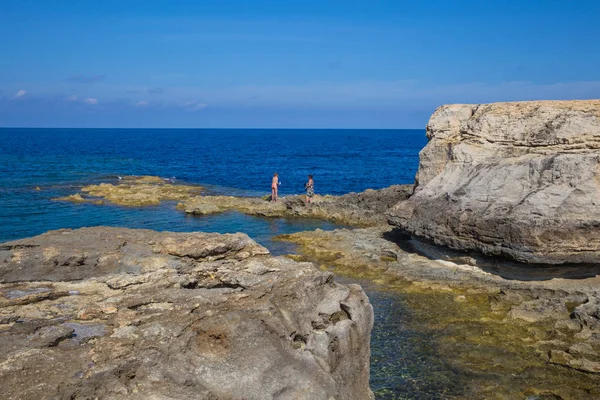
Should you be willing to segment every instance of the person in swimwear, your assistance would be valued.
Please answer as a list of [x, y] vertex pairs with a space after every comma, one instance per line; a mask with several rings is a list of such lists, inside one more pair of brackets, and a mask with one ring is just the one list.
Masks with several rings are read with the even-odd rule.
[[312, 175], [308, 175], [308, 181], [305, 185], [306, 191], [306, 200], [307, 204], [311, 203], [312, 199], [314, 196], [314, 184], [313, 177]]
[[271, 188], [272, 190], [271, 201], [277, 202], [278, 192], [278, 187], [279, 183], [278, 178], [278, 174], [279, 173], [275, 172], [272, 179], [272, 183]]

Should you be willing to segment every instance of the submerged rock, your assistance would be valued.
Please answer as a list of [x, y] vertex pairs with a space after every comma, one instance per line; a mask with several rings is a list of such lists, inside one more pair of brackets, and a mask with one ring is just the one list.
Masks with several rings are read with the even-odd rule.
[[336, 399], [369, 399], [369, 340], [374, 312], [360, 286], [336, 284], [329, 273], [320, 272], [309, 263], [300, 263], [281, 257], [275, 258], [245, 234], [174, 233], [99, 227], [54, 231], [32, 238], [1, 244], [0, 249], [0, 380], [3, 399], [100, 398], [273, 399], [277, 398]]
[[488, 255], [505, 256], [521, 262], [550, 264], [600, 262], [600, 183], [600, 100], [582, 101], [546, 101], [442, 106], [435, 111], [427, 126], [428, 145], [421, 151], [419, 170], [416, 178], [415, 193], [408, 201], [401, 202], [389, 213], [389, 222], [414, 235], [456, 249], [478, 250]]
[[159, 204], [163, 201], [180, 201], [188, 198], [201, 192], [202, 188], [198, 186], [177, 184], [172, 184], [159, 177], [151, 176], [128, 176], [121, 178], [122, 182], [116, 185], [105, 183], [94, 185], [86, 186], [81, 189], [81, 193], [54, 199], [60, 201], [69, 201], [78, 203], [87, 202], [98, 204], [105, 202], [119, 205], [130, 206], [140, 206], [155, 205]]
[[[388, 227], [373, 227], [362, 229], [341, 229], [330, 231], [319, 230], [277, 236], [279, 240], [298, 243], [300, 256], [290, 256], [296, 259], [311, 260], [336, 273], [362, 279], [366, 278], [383, 285], [386, 290], [395, 290], [405, 294], [415, 326], [410, 328], [428, 332], [442, 330], [437, 348], [439, 356], [469, 376], [495, 376], [499, 354], [503, 359], [503, 373], [507, 375], [540, 369], [544, 370], [543, 379], [525, 378], [519, 385], [544, 385], [548, 382], [557, 388], [564, 384], [563, 393], [573, 392], [581, 396], [591, 388], [593, 396], [600, 396], [600, 375], [590, 376], [600, 372], [600, 276], [596, 276], [597, 268], [585, 275], [580, 265], [572, 271], [578, 279], [569, 279], [566, 272], [551, 276], [551, 269], [531, 266], [528, 280], [515, 279], [512, 275], [514, 268], [523, 269], [523, 264], [504, 262], [505, 266], [492, 258], [461, 258], [446, 249], [431, 250], [419, 242]], [[482, 396], [480, 384], [474, 384], [474, 398], [487, 398], [500, 391], [507, 393], [517, 388], [502, 388]], [[548, 362], [570, 368], [568, 380], [564, 370], [545, 368]], [[567, 267], [556, 268], [565, 271]]]

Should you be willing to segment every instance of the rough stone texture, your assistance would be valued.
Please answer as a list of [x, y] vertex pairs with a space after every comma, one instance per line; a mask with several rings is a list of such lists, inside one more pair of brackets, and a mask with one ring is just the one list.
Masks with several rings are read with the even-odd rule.
[[589, 360], [585, 358], [577, 358], [570, 354], [562, 351], [556, 350], [551, 350], [549, 356], [551, 363], [558, 364], [573, 368], [587, 372], [596, 373], [600, 373], [600, 363]]
[[[420, 295], [425, 292], [450, 295], [442, 303], [422, 304], [424, 296], [411, 304], [412, 312], [425, 314], [425, 321], [439, 322], [449, 318], [452, 328], [443, 334], [445, 341], [463, 343], [465, 332], [483, 324], [482, 334], [473, 333], [475, 341], [484, 340], [488, 349], [499, 349], [498, 353], [515, 352], [515, 347], [523, 347], [524, 358], [530, 360], [536, 352], [540, 358], [530, 366], [537, 368], [548, 362], [589, 373], [600, 374], [600, 276], [594, 268], [586, 272], [582, 266], [569, 271], [571, 279], [565, 277], [565, 267], [541, 268], [506, 262], [499, 264], [496, 259], [477, 258], [422, 243], [385, 227], [373, 227], [362, 229], [341, 229], [330, 231], [319, 230], [278, 236], [279, 239], [299, 244], [300, 258], [317, 262], [326, 267], [333, 267], [336, 273], [371, 279], [387, 287], [395, 287], [402, 292]], [[464, 349], [453, 357], [471, 366], [476, 349]], [[482, 369], [494, 369], [493, 353], [481, 356], [484, 361]], [[465, 310], [455, 310], [457, 316], [447, 315], [451, 302], [466, 304]], [[524, 327], [529, 337], [512, 337], [517, 327]], [[583, 378], [594, 383], [599, 396], [600, 380], [597, 376]], [[475, 303], [490, 315], [485, 318], [471, 308]], [[502, 327], [489, 341], [485, 332], [497, 330]], [[518, 365], [518, 357], [513, 357], [508, 363]], [[531, 268], [529, 272], [523, 272], [523, 268]], [[454, 331], [458, 331], [457, 337], [453, 338]]]
[[122, 183], [115, 185], [108, 183], [86, 186], [81, 189], [81, 193], [54, 199], [60, 201], [69, 201], [77, 203], [81, 203], [85, 202], [97, 204], [109, 203], [126, 206], [142, 206], [155, 205], [159, 204], [163, 201], [180, 201], [188, 198], [201, 192], [202, 188], [197, 186], [167, 183], [170, 181], [154, 176], [126, 176], [122, 178]]
[[456, 249], [478, 250], [485, 254], [505, 256], [522, 262], [550, 264], [600, 262], [600, 100], [583, 101], [549, 101], [441, 106], [432, 116], [427, 127], [429, 143], [420, 153], [420, 165], [416, 180], [415, 193], [408, 201], [401, 202], [390, 212], [389, 222], [414, 235]]
[[197, 233], [174, 233], [99, 227], [54, 231], [32, 238], [0, 244], [0, 381], [3, 399], [83, 398], [142, 399], [369, 399], [369, 340], [373, 319], [372, 308], [360, 286], [335, 284], [331, 274], [320, 272], [309, 263], [300, 263], [281, 257], [271, 257], [267, 250], [243, 234], [224, 235]]
[[315, 196], [312, 204], [306, 204], [304, 196], [289, 196], [281, 197], [278, 202], [271, 202], [262, 198], [252, 197], [212, 196], [197, 196], [179, 204], [178, 208], [183, 209], [189, 214], [204, 215], [234, 210], [251, 215], [267, 217], [285, 217], [292, 218], [297, 217], [320, 218], [352, 225], [367, 226], [381, 225], [386, 223], [385, 213], [399, 201], [407, 199], [412, 193], [412, 185], [396, 185], [384, 189], [376, 190], [370, 189], [360, 193], [351, 193], [341, 196]]

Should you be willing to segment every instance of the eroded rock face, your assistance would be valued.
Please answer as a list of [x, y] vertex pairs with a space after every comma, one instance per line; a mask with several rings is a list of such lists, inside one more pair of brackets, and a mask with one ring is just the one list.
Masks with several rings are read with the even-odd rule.
[[550, 101], [441, 106], [432, 116], [427, 127], [428, 145], [421, 151], [414, 195], [407, 201], [401, 202], [390, 212], [389, 222], [416, 236], [457, 249], [477, 250], [489, 255], [506, 256], [521, 262], [535, 263], [600, 262], [600, 100], [584, 101]]
[[275, 258], [244, 234], [223, 235], [198, 233], [174, 233], [99, 227], [54, 231], [32, 238], [0, 244], [0, 381], [3, 399], [81, 398], [287, 399], [369, 399], [369, 340], [373, 319], [372, 309], [360, 286], [334, 284], [331, 274], [320, 272], [309, 263], [298, 263], [282, 257]]
[[360, 193], [351, 193], [341, 196], [316, 196], [311, 204], [306, 204], [303, 196], [282, 196], [278, 202], [271, 202], [257, 197], [209, 196], [197, 196], [179, 204], [177, 208], [184, 209], [186, 213], [198, 215], [205, 215], [218, 213], [230, 210], [235, 210], [246, 214], [267, 217], [304, 217], [325, 219], [352, 225], [365, 226], [381, 225], [386, 223], [386, 212], [399, 201], [407, 199], [412, 193], [412, 185], [396, 185], [378, 190], [370, 189]]

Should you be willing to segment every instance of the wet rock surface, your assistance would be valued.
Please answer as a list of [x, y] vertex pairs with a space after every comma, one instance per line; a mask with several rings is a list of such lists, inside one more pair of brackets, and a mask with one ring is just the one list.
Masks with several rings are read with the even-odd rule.
[[173, 184], [168, 180], [154, 176], [126, 176], [121, 179], [121, 183], [115, 185], [108, 183], [86, 186], [81, 189], [81, 193], [76, 194], [54, 199], [58, 201], [68, 201], [78, 203], [88, 203], [101, 204], [108, 203], [125, 206], [140, 206], [157, 205], [164, 201], [179, 201], [184, 200], [201, 192], [202, 188], [198, 186], [179, 184]]
[[197, 196], [179, 204], [178, 208], [183, 209], [186, 213], [198, 215], [207, 215], [231, 210], [235, 210], [246, 214], [267, 217], [284, 217], [291, 218], [300, 217], [319, 218], [352, 225], [363, 226], [371, 226], [385, 224], [386, 220], [385, 212], [400, 201], [408, 198], [412, 192], [412, 185], [396, 185], [384, 189], [376, 190], [369, 190], [359, 193], [351, 193], [341, 196], [315, 196], [311, 204], [305, 204], [305, 196], [288, 196], [282, 197], [276, 202], [271, 202], [262, 198], [252, 197], [212, 196]]
[[428, 144], [421, 152], [419, 169], [416, 179], [415, 194], [407, 201], [401, 202], [390, 212], [389, 221], [413, 235], [456, 249], [477, 250], [489, 255], [508, 257], [521, 262], [550, 264], [600, 262], [600, 204], [598, 200], [600, 193], [600, 100], [580, 101], [548, 101], [441, 106], [432, 116], [427, 126]]
[[373, 320], [372, 308], [359, 286], [334, 284], [331, 274], [320, 272], [309, 263], [299, 263], [283, 257], [272, 258], [267, 250], [242, 234], [174, 233], [99, 227], [54, 231], [32, 238], [1, 244], [0, 249], [0, 379], [3, 399], [77, 398], [292, 399], [367, 399], [373, 397], [369, 387], [369, 337]]
[[[290, 256], [299, 260], [311, 260], [336, 273], [360, 279], [365, 278], [379, 284], [386, 290], [395, 290], [404, 297], [413, 316], [411, 328], [432, 336], [437, 353], [464, 384], [469, 391], [458, 398], [523, 398], [540, 395], [572, 399], [600, 397], [600, 278], [593, 272], [589, 278], [571, 279], [564, 276], [544, 276], [540, 269], [531, 274], [536, 280], [521, 280], [504, 277], [498, 274], [499, 264], [493, 259], [481, 259], [418, 242], [387, 227], [382, 226], [363, 229], [303, 232], [279, 236], [280, 240], [291, 241], [299, 245], [300, 256]], [[496, 269], [487, 267], [492, 263]]]

